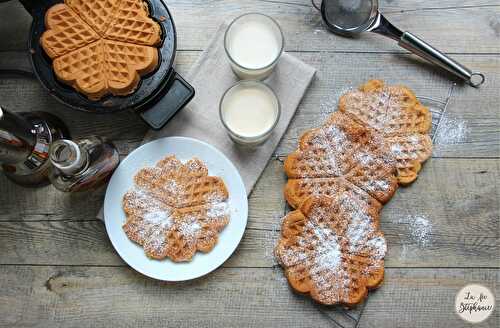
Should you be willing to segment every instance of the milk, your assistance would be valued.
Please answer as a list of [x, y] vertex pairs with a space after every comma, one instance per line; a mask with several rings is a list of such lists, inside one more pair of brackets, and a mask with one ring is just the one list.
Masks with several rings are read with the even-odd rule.
[[280, 28], [274, 20], [267, 16], [260, 14], [247, 14], [238, 18], [231, 24], [226, 32], [225, 39], [225, 46], [233, 71], [242, 79], [262, 79], [266, 77], [271, 73], [279, 58], [283, 49], [283, 37]]
[[279, 117], [279, 103], [273, 92], [264, 84], [252, 81], [246, 81], [238, 84], [227, 92], [221, 102], [220, 112], [222, 120], [232, 138], [237, 142], [247, 144], [259, 143], [265, 140], [271, 133]]

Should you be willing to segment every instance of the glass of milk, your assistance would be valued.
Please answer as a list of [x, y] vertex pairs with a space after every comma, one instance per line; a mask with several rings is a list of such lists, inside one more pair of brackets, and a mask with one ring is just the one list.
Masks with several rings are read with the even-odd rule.
[[265, 84], [254, 80], [248, 81], [241, 81], [236, 84], [227, 90], [221, 99], [219, 108], [220, 116], [223, 125], [234, 142], [239, 144], [252, 146], [262, 143], [271, 135], [279, 120], [281, 112], [280, 103], [273, 90]]
[[226, 53], [230, 61], [232, 69], [240, 79], [244, 79], [263, 80], [271, 74], [280, 57], [283, 52], [284, 46], [284, 39], [282, 31], [280, 27], [276, 21], [267, 15], [256, 13], [249, 13], [238, 17], [229, 25], [225, 33], [224, 44]]

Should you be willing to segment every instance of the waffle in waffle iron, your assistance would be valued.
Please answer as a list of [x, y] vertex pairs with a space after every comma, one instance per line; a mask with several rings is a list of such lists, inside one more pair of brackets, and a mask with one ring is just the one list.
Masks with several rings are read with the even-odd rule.
[[59, 81], [72, 86], [90, 99], [97, 100], [108, 94], [117, 95], [128, 95], [136, 89], [142, 76], [154, 71], [158, 65], [158, 51], [157, 47], [161, 41], [161, 28], [155, 21], [150, 18], [146, 3], [142, 0], [65, 0], [64, 4], [57, 4], [48, 9], [45, 16], [46, 29], [40, 40], [42, 46], [46, 53], [53, 61], [53, 70]]

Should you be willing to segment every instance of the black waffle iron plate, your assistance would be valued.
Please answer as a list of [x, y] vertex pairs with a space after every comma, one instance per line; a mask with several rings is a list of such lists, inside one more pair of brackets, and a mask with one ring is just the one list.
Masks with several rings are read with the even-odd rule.
[[24, 6], [33, 17], [29, 45], [31, 62], [36, 75], [44, 87], [57, 99], [70, 108], [83, 111], [98, 113], [109, 113], [133, 109], [152, 129], [161, 129], [176, 112], [184, 107], [193, 97], [195, 92], [192, 86], [188, 83], [174, 70], [173, 65], [176, 49], [176, 33], [174, 23], [167, 7], [163, 0], [147, 0], [151, 17], [159, 23], [162, 29], [162, 42], [159, 48], [159, 66], [155, 71], [143, 77], [135, 92], [126, 96], [107, 96], [97, 101], [90, 100], [70, 87], [58, 81], [52, 69], [52, 61], [45, 53], [40, 44], [40, 38], [45, 29], [45, 13], [52, 5], [62, 2], [61, 0], [20, 0]]

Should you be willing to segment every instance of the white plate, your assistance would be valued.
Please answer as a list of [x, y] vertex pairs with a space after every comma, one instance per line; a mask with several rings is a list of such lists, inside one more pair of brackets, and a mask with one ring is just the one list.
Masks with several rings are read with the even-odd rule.
[[[156, 279], [168, 281], [181, 281], [193, 279], [209, 273], [224, 263], [236, 249], [242, 237], [246, 227], [248, 214], [248, 204], [247, 197], [242, 179], [235, 167], [225, 155], [211, 145], [192, 138], [178, 137], [167, 137], [150, 142], [135, 150], [125, 158], [114, 173], [107, 188], [104, 205], [104, 214], [107, 233], [114, 247], [123, 260], [140, 273]], [[170, 154], [174, 155], [180, 160], [184, 162], [194, 157], [201, 159], [208, 167], [209, 175], [221, 177], [226, 185], [229, 192], [229, 198], [230, 222], [220, 234], [218, 242], [211, 252], [204, 254], [197, 252], [192, 261], [183, 263], [175, 263], [167, 258], [163, 260], [156, 260], [150, 259], [146, 256], [142, 247], [128, 239], [122, 228], [126, 218], [125, 214], [122, 208], [122, 199], [124, 195], [133, 185], [133, 176], [142, 168], [148, 166], [154, 166], [156, 162]]]

